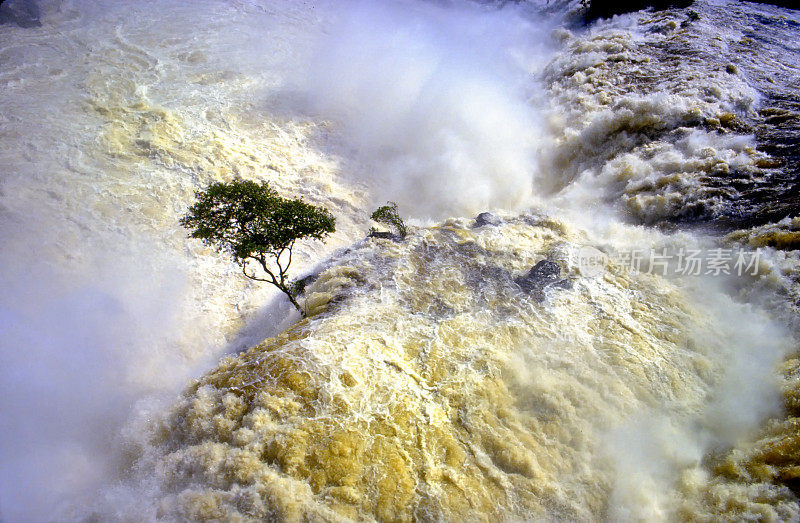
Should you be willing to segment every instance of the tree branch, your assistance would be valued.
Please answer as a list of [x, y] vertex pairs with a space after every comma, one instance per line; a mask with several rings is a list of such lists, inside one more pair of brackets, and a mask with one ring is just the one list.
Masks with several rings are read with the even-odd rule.
[[[249, 256], [244, 259], [242, 263], [242, 270], [244, 275], [248, 278], [257, 281], [271, 283], [285, 294], [293, 305], [299, 312], [302, 318], [306, 318], [306, 312], [300, 305], [287, 286], [285, 275], [286, 271], [278, 263], [280, 278], [280, 282], [276, 277], [272, 271], [266, 265], [266, 259], [262, 252], [258, 257], [254, 256]], [[270, 280], [256, 277], [255, 274], [251, 275], [247, 273], [246, 268], [248, 259], [252, 259], [258, 262], [270, 277]], [[279, 251], [278, 256], [281, 255]]]
[[[253, 280], [267, 282], [280, 287], [274, 274], [269, 269], [263, 256], [260, 258], [253, 256], [249, 256], [245, 258], [242, 265], [245, 276]], [[259, 263], [262, 267], [265, 272], [269, 275], [271, 279], [269, 280], [255, 277], [255, 274], [251, 275], [248, 275], [245, 269], [246, 269], [247, 259], [252, 259]]]
[[257, 281], [272, 283], [270, 280], [259, 278], [254, 275], [251, 275], [247, 274], [246, 269], [246, 263], [242, 263], [242, 270], [244, 275], [248, 278]]
[[292, 251], [294, 243], [294, 239], [289, 245], [288, 247], [289, 257], [286, 267], [286, 271], [288, 271], [290, 264], [291, 266], [292, 258]]
[[[284, 268], [281, 264], [281, 260], [280, 262], [281, 257], [285, 251], [287, 247], [283, 247], [276, 253], [272, 253], [275, 259], [275, 263], [278, 268], [281, 284], [285, 286], [286, 273], [288, 269], [288, 265]], [[289, 262], [291, 264], [291, 258]]]

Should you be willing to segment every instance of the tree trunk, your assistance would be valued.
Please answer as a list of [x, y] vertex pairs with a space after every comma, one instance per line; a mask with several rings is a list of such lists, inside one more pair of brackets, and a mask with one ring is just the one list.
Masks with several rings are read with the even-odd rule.
[[306, 312], [299, 304], [295, 298], [287, 288], [280, 286], [280, 290], [284, 292], [300, 314], [302, 318], [306, 318]]

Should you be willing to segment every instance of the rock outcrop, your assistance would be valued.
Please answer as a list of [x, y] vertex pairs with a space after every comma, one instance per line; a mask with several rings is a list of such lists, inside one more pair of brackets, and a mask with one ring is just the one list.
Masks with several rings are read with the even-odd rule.
[[617, 2], [609, 2], [591, 1], [585, 15], [587, 24], [601, 18], [609, 18], [615, 15], [633, 12], [650, 8], [657, 10], [662, 10], [672, 8], [684, 8], [690, 6], [694, 0], [626, 0]]

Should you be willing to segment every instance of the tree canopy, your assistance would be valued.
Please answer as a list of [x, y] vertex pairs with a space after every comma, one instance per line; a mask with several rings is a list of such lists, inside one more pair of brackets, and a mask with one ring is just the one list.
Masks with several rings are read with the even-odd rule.
[[[305, 313], [297, 302], [287, 275], [292, 259], [292, 250], [296, 240], [308, 238], [322, 240], [329, 234], [335, 231], [335, 219], [326, 209], [306, 203], [299, 199], [288, 199], [282, 197], [266, 183], [258, 183], [250, 181], [233, 181], [228, 183], [214, 182], [199, 193], [197, 202], [191, 206], [181, 220], [181, 225], [192, 231], [190, 237], [199, 239], [223, 252], [230, 253], [236, 263], [240, 265], [245, 276], [256, 281], [264, 281], [274, 285], [287, 295], [292, 303], [304, 317]], [[248, 268], [254, 263], [264, 271], [266, 277], [257, 277], [255, 271]]]
[[[402, 219], [399, 214], [397, 204], [394, 202], [387, 202], [387, 204], [380, 207], [371, 214], [371, 219], [389, 226], [395, 229], [397, 237], [401, 239], [407, 235], [407, 229]], [[379, 232], [372, 228], [371, 227], [370, 234], [375, 235]]]

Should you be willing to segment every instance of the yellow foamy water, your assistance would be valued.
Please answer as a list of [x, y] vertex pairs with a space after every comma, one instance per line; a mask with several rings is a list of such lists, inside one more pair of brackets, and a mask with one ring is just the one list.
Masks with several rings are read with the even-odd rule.
[[[156, 432], [155, 452], [146, 458], [164, 486], [158, 513], [167, 518], [251, 520], [510, 520], [547, 518], [588, 519], [619, 514], [613, 503], [624, 500], [634, 517], [679, 515], [688, 501], [680, 477], [701, 472], [702, 439], [674, 429], [673, 437], [699, 449], [695, 455], [668, 450], [670, 438], [653, 437], [651, 453], [674, 458], [674, 478], [632, 486], [623, 475], [630, 474], [609, 441], [627, 437], [617, 429], [639, 414], [664, 428], [706, 415], [726, 378], [726, 345], [754, 341], [749, 332], [731, 333], [722, 314], [696, 308], [690, 291], [648, 274], [632, 275], [613, 265], [595, 277], [582, 275], [569, 253], [590, 241], [585, 234], [551, 218], [526, 216], [510, 218], [503, 226], [471, 229], [465, 220], [414, 231], [404, 243], [367, 239], [324, 271], [306, 294], [311, 318], [239, 355], [230, 357], [191, 386]], [[542, 303], [528, 296], [512, 281], [542, 258], [561, 263], [574, 288], [549, 288]], [[748, 504], [738, 515], [766, 513], [778, 518], [797, 513], [797, 506], [741, 494]], [[730, 302], [715, 304], [749, 321], [768, 322], [765, 316]]]

